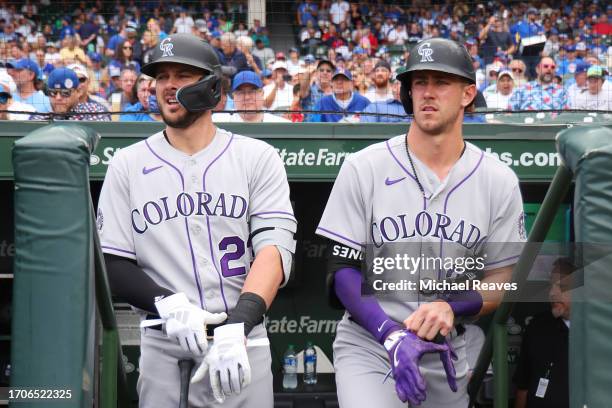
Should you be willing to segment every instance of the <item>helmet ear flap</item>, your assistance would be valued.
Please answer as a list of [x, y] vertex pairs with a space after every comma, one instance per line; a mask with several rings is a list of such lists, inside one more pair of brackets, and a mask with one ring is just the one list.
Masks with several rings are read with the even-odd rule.
[[200, 80], [192, 84], [184, 86], [177, 91], [176, 96], [177, 100], [184, 108], [190, 112], [197, 112], [214, 109], [221, 99], [221, 82], [220, 77], [215, 74], [217, 73], [211, 73]]
[[405, 110], [406, 114], [413, 114], [413, 107], [411, 95], [410, 84], [410, 80], [401, 80], [400, 96], [400, 100]]

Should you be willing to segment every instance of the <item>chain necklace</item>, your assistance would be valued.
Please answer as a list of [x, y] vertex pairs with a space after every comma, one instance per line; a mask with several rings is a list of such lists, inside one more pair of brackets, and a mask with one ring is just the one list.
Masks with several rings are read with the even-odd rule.
[[[421, 192], [424, 199], [428, 199], [432, 196], [428, 197], [427, 198], [424, 188], [421, 183], [415, 168], [409, 149], [408, 144], [408, 139], [406, 136], [405, 141], [405, 148], [415, 179], [416, 182]], [[463, 148], [461, 153], [459, 157], [460, 158], [462, 157], [464, 153], [466, 148], [466, 144], [464, 140]]]

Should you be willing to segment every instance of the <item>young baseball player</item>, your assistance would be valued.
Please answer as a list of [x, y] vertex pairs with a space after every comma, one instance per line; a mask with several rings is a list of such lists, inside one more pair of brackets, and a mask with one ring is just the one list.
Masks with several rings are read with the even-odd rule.
[[296, 224], [289, 198], [289, 187], [283, 164], [273, 147], [263, 142], [216, 128], [211, 120], [211, 112], [220, 99], [221, 68], [217, 55], [209, 44], [190, 34], [175, 34], [161, 41], [152, 58], [141, 70], [156, 79], [156, 94], [165, 129], [117, 153], [110, 164], [101, 192], [97, 219], [112, 291], [139, 310], [142, 317], [140, 372], [137, 388], [141, 407], [176, 407], [179, 399], [179, 372], [177, 361], [186, 357], [202, 363], [192, 378], [189, 407], [210, 407], [217, 401], [228, 407], [247, 407], [257, 400], [257, 406], [271, 408], [273, 404], [271, 357], [262, 320], [278, 289], [289, 277], [295, 245]]
[[[446, 39], [434, 38], [419, 42], [412, 48], [405, 73], [400, 74], [402, 102], [407, 113], [415, 115], [407, 133], [369, 147], [349, 157], [342, 165], [316, 233], [330, 239], [329, 278], [331, 293], [347, 311], [338, 326], [334, 346], [334, 365], [340, 406], [354, 408], [419, 406], [441, 408], [467, 407], [467, 369], [464, 338], [455, 327], [461, 319], [472, 319], [496, 309], [503, 292], [495, 290], [470, 289], [429, 293], [416, 287], [414, 300], [404, 300], [400, 294], [376, 293], [371, 296], [362, 296], [362, 283], [367, 284], [361, 272], [361, 260], [368, 249], [375, 257], [405, 248], [412, 257], [431, 254], [441, 257], [450, 255], [452, 259], [484, 257], [482, 283], [507, 282], [521, 249], [508, 253], [511, 246], [493, 244], [524, 241], [523, 206], [517, 177], [510, 169], [472, 144], [464, 141], [462, 134], [464, 111], [470, 107], [476, 95], [475, 78], [471, 57], [463, 46]], [[403, 277], [414, 277], [417, 285], [430, 280], [457, 279], [459, 272], [450, 268], [445, 274], [428, 275], [430, 271], [420, 267]], [[430, 341], [441, 335], [446, 339], [436, 342]]]

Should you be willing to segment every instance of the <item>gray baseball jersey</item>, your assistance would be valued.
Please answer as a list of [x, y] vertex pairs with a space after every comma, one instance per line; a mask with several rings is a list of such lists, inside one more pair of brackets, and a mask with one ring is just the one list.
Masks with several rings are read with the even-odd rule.
[[[161, 132], [119, 151], [111, 161], [101, 192], [98, 209], [98, 226], [103, 252], [132, 259], [158, 284], [175, 292], [184, 292], [191, 302], [210, 312], [229, 312], [236, 304], [253, 259], [252, 251], [248, 247], [251, 221], [255, 218], [289, 220], [296, 229], [296, 224], [289, 197], [289, 187], [283, 163], [273, 147], [264, 142], [217, 129], [215, 137], [205, 149], [191, 156], [172, 147]], [[139, 389], [148, 389], [146, 401], [163, 401], [171, 396], [178, 398], [178, 375], [162, 383], [157, 379], [168, 367], [168, 357], [158, 355], [165, 352], [176, 364], [176, 359], [181, 358], [180, 349], [173, 340], [165, 339], [167, 345], [164, 350], [162, 339], [152, 340], [151, 329], [143, 329], [140, 365], [150, 372], [141, 375]], [[269, 348], [248, 349], [249, 358], [255, 358], [252, 363], [253, 378], [265, 378], [266, 387], [253, 385], [245, 389], [239, 399], [229, 398], [225, 405], [234, 406], [231, 400], [240, 401], [250, 394], [265, 401], [272, 398], [258, 394], [271, 389], [272, 378], [269, 364], [262, 364], [262, 359], [269, 361]], [[267, 336], [262, 324], [254, 328], [249, 337], [254, 338]], [[202, 381], [192, 392], [206, 385]], [[156, 347], [143, 347], [153, 343]]]
[[[436, 174], [411, 154], [416, 171], [425, 193], [424, 198], [413, 173], [405, 148], [405, 134], [373, 145], [348, 157], [340, 170], [317, 230], [318, 234], [362, 252], [368, 246], [383, 254], [385, 247], [399, 242], [420, 244], [420, 248], [424, 253], [440, 256], [474, 256], [474, 243], [478, 242], [478, 251], [487, 253], [485, 269], [493, 269], [515, 264], [520, 252], [509, 253], [493, 243], [524, 241], [523, 205], [517, 177], [508, 167], [470, 143], [466, 143], [465, 151], [444, 180], [440, 181]], [[380, 385], [385, 372], [389, 367], [384, 350], [368, 332], [347, 318], [347, 313], [338, 326], [334, 348], [336, 375], [341, 406], [359, 407], [374, 406], [403, 406], [394, 394], [393, 387]], [[438, 358], [422, 360], [420, 366], [428, 384], [428, 397], [423, 406], [430, 407], [455, 407], [468, 404], [465, 393], [467, 366], [465, 359], [465, 340], [453, 333], [451, 341], [461, 360], [456, 363], [458, 385], [462, 391], [456, 394], [449, 390], [441, 363]], [[383, 296], [378, 299], [383, 310], [394, 320], [402, 323], [418, 306], [418, 301], [400, 301], [397, 297]], [[366, 369], [361, 356], [356, 356], [356, 349], [363, 350], [371, 357], [370, 367]], [[379, 384], [376, 392], [366, 384]]]
[[284, 167], [273, 147], [262, 141], [237, 135], [218, 129], [210, 145], [199, 153], [190, 156], [173, 148], [161, 132], [119, 151], [110, 163], [101, 193], [98, 210], [101, 244], [104, 252], [136, 260], [139, 266], [160, 285], [173, 291], [186, 293], [191, 302], [211, 312], [226, 312], [235, 306], [250, 266], [252, 255], [247, 245], [250, 232], [249, 221], [253, 217], [290, 219], [295, 222], [289, 196], [289, 188]]

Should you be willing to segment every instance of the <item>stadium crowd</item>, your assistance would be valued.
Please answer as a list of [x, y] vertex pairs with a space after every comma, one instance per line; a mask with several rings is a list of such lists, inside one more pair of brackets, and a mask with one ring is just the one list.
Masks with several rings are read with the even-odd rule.
[[[306, 0], [295, 5], [295, 45], [287, 51], [270, 49], [270, 33], [259, 19], [247, 27], [247, 1], [213, 2], [145, 1], [58, 3], [45, 0], [14, 3], [0, 0], [0, 120], [48, 119], [51, 112], [55, 119], [145, 121], [160, 120], [155, 94], [155, 80], [140, 73], [140, 67], [150, 61], [153, 50], [171, 33], [192, 33], [212, 43], [223, 66], [223, 97], [212, 119], [221, 122], [301, 121], [318, 122], [391, 122], [408, 120], [399, 99], [400, 85], [395, 78], [404, 65], [413, 42], [434, 37], [447, 37], [464, 44], [472, 56], [480, 95], [476, 107], [502, 111], [563, 110], [568, 109], [612, 111], [612, 87], [609, 72], [612, 67], [612, 5], [596, 1], [587, 2], [563, 0], [547, 2], [490, 1], [486, 3], [412, 1], [398, 3], [381, 1]], [[262, 110], [257, 113], [234, 110]], [[274, 10], [268, 12], [268, 20], [275, 14]]]

